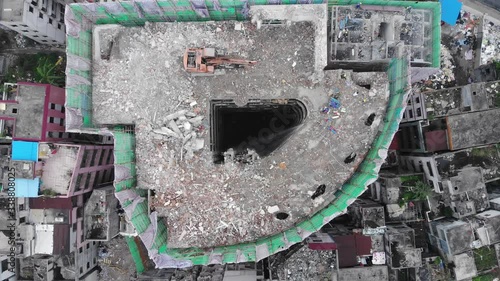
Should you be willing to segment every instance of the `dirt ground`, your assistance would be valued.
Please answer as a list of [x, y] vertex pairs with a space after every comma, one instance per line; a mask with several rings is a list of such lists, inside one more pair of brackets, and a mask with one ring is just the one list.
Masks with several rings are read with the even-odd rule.
[[136, 276], [136, 266], [133, 260], [127, 243], [124, 237], [119, 236], [103, 244], [108, 254], [101, 255], [98, 260], [98, 264], [102, 269], [99, 275], [99, 280], [119, 281], [130, 280]]

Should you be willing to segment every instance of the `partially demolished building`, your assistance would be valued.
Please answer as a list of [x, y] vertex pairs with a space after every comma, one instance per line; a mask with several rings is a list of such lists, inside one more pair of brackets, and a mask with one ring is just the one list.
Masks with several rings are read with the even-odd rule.
[[[257, 261], [297, 244], [341, 213], [376, 179], [402, 116], [408, 95], [410, 71], [407, 53], [385, 57], [386, 68], [380, 72], [335, 70], [325, 71], [329, 61], [332, 5], [350, 5], [349, 1], [332, 1], [327, 4], [269, 6], [265, 3], [206, 1], [202, 3], [185, 1], [175, 2], [159, 0], [112, 3], [70, 5], [66, 12], [68, 67], [66, 98], [66, 127], [67, 131], [114, 135], [115, 194], [158, 268]], [[251, 68], [228, 70], [225, 75], [210, 77], [192, 77], [183, 71], [180, 59], [186, 48], [212, 47], [233, 55], [259, 61]], [[389, 5], [424, 10], [432, 16], [428, 26], [439, 36], [440, 8], [439, 3], [391, 2], [366, 1], [383, 9]], [[423, 66], [439, 67], [439, 50], [431, 37], [427, 42], [428, 49], [422, 51]], [[140, 256], [131, 245], [132, 254], [140, 264]]]

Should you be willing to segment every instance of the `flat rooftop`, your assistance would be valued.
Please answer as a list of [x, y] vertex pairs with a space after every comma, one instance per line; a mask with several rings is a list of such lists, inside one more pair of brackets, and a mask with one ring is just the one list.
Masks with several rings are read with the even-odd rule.
[[[46, 89], [45, 85], [41, 86], [26, 85], [20, 84], [17, 89], [18, 93], [17, 98], [18, 104], [7, 104], [7, 114], [11, 115], [16, 118], [15, 129], [15, 137], [19, 138], [36, 139], [40, 139], [42, 130], [43, 112], [46, 93]], [[15, 110], [16, 114], [13, 110]]]
[[484, 145], [498, 143], [500, 142], [500, 125], [497, 120], [500, 120], [500, 108], [490, 110], [474, 112], [465, 114], [455, 115], [447, 117], [448, 135], [449, 146], [451, 150], [455, 150]]
[[[73, 174], [77, 164], [77, 157], [79, 149], [78, 146], [54, 144], [50, 147], [46, 144], [40, 144], [39, 149], [45, 156], [42, 158], [42, 164], [41, 169], [36, 171], [41, 178], [41, 183], [40, 190], [42, 193], [47, 192], [59, 195], [65, 195], [68, 193]], [[79, 186], [79, 181], [75, 185]]]
[[[368, 151], [377, 132], [389, 98], [387, 74], [383, 73], [357, 73], [341, 71], [324, 71], [317, 67], [316, 43], [327, 35], [315, 31], [312, 22], [293, 22], [286, 25], [264, 25], [259, 29], [250, 22], [210, 22], [206, 23], [149, 23], [143, 28], [131, 28], [116, 26], [101, 26], [94, 29], [94, 47], [93, 72], [93, 123], [98, 124], [135, 124], [138, 188], [155, 190], [155, 198], [149, 203], [166, 221], [170, 247], [208, 247], [246, 242], [283, 231], [314, 214], [334, 199], [334, 193], [353, 173]], [[228, 69], [225, 74], [212, 77], [192, 77], [184, 71], [181, 59], [187, 47], [213, 47], [224, 50], [232, 56], [258, 61], [257, 65], [246, 69]], [[344, 161], [351, 155], [352, 161]]]

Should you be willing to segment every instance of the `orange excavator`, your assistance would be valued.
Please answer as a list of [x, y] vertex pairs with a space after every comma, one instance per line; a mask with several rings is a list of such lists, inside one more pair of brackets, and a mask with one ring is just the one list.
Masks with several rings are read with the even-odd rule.
[[193, 76], [209, 76], [223, 74], [225, 69], [242, 68], [255, 65], [258, 62], [249, 60], [230, 58], [221, 53], [216, 51], [215, 48], [188, 48], [184, 55], [183, 61], [185, 70]]

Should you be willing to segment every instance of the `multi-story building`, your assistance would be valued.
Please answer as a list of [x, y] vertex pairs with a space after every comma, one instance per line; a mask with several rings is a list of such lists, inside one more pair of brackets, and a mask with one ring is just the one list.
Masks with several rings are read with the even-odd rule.
[[114, 189], [113, 184], [105, 187], [94, 189], [90, 197], [85, 204], [84, 219], [84, 232], [85, 240], [90, 241], [108, 241], [118, 235], [120, 228], [120, 221], [122, 216], [119, 215], [118, 202], [117, 198], [114, 195]]
[[60, 144], [40, 143], [39, 148], [39, 161], [35, 172], [36, 176], [40, 177], [40, 190], [41, 194], [51, 195], [59, 197], [67, 198], [89, 192], [95, 187], [102, 184], [110, 183], [113, 181], [114, 173], [113, 146], [109, 145], [90, 145]]
[[390, 270], [391, 280], [400, 280], [399, 276], [407, 276], [409, 279], [400, 279], [403, 280], [416, 280], [417, 270], [422, 265], [421, 248], [416, 248], [415, 241], [415, 230], [404, 224], [399, 225], [394, 225], [388, 226], [387, 230], [385, 233], [385, 248], [387, 263]]
[[422, 202], [418, 202], [417, 200], [412, 201], [411, 204], [401, 204], [403, 196], [406, 190], [411, 190], [416, 183], [419, 182], [427, 183], [424, 173], [413, 173], [409, 172], [399, 173], [381, 172], [377, 181], [369, 185], [370, 195], [373, 200], [384, 204], [386, 219], [387, 222], [404, 222], [419, 221], [423, 219], [422, 212]]
[[5, 26], [39, 43], [43, 44], [56, 45], [65, 43], [65, 5], [71, 3], [83, 1], [63, 0], [4, 0], [0, 2], [0, 24]]
[[385, 220], [384, 207], [376, 202], [366, 199], [358, 199], [352, 204], [348, 207], [348, 211], [351, 216], [356, 227], [365, 228], [376, 228], [385, 226]]
[[0, 255], [0, 280], [5, 281], [14, 281], [16, 280], [15, 271], [10, 270], [13, 268], [10, 264], [9, 266], [9, 257], [6, 255]]
[[0, 128], [2, 138], [27, 141], [69, 141], [69, 135], [65, 131], [64, 123], [65, 121], [64, 107], [65, 99], [65, 89], [47, 84], [43, 84], [22, 82], [16, 84], [6, 85], [0, 104]]
[[[455, 190], [456, 186], [460, 190], [459, 184], [467, 184], [459, 179], [465, 176], [460, 176], [460, 174], [469, 173], [468, 168], [473, 167], [481, 168], [482, 180], [476, 173], [477, 184], [492, 182], [500, 179], [500, 146], [496, 145], [488, 145], [428, 156], [406, 155], [401, 155], [399, 160], [401, 168], [413, 172], [424, 173], [427, 180], [437, 193], [444, 193], [445, 189], [451, 189]], [[463, 188], [470, 189], [479, 189], [481, 186], [469, 186]], [[457, 179], [456, 184], [453, 185], [452, 178]]]

